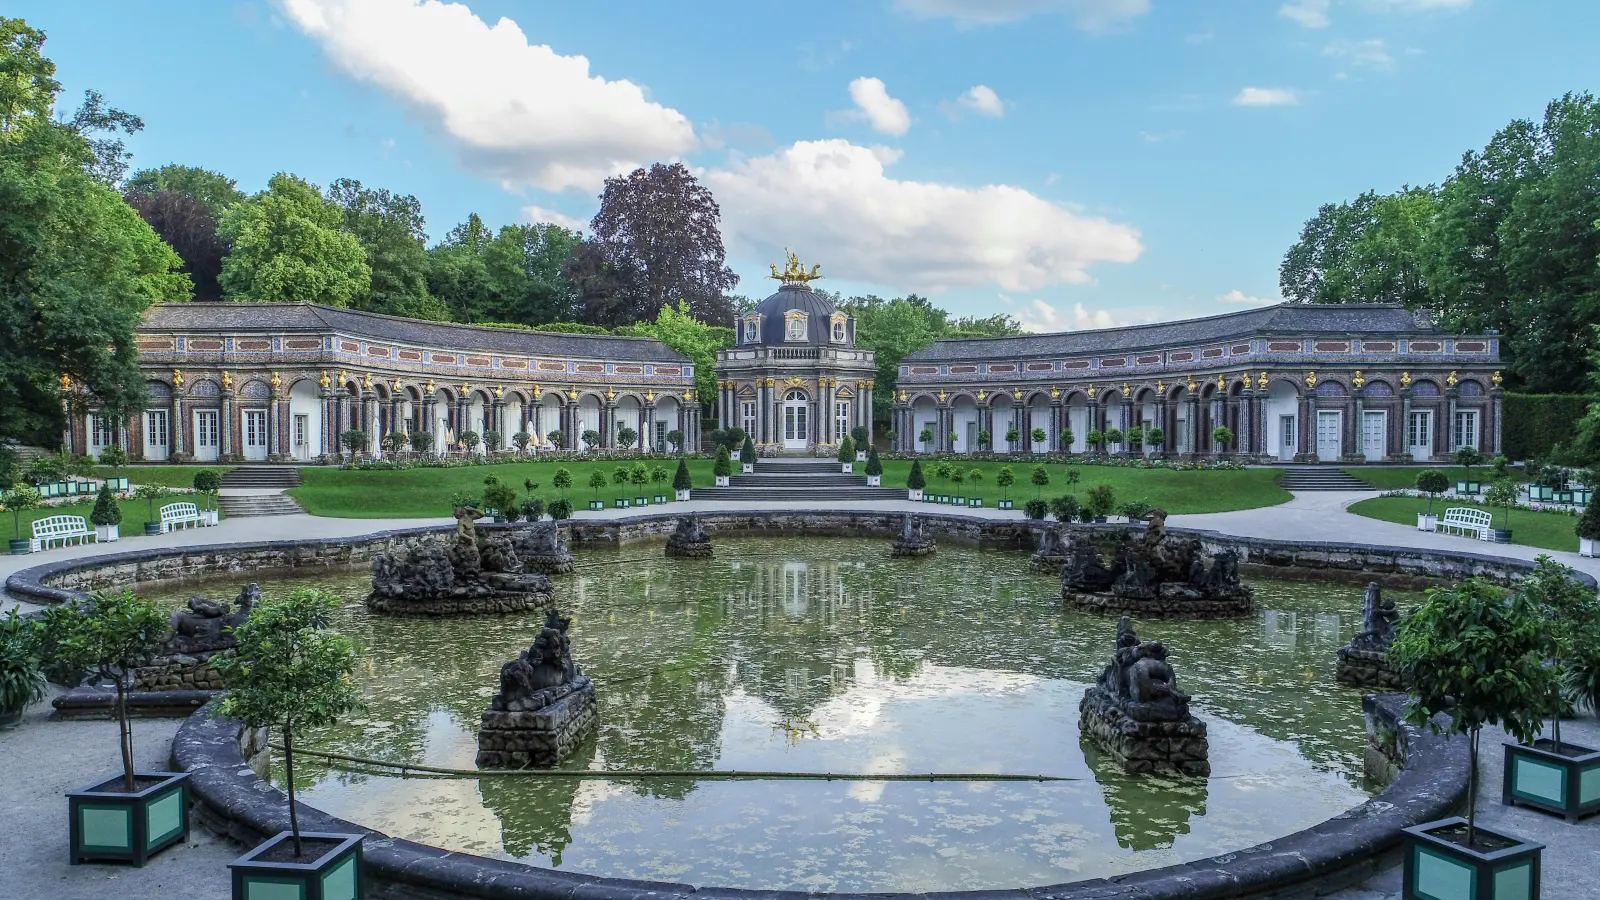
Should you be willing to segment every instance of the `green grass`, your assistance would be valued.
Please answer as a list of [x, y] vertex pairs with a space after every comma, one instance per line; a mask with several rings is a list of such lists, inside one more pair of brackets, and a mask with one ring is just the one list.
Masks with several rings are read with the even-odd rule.
[[[287, 490], [311, 515], [354, 518], [449, 518], [452, 498], [461, 494], [482, 495], [485, 477], [492, 475], [516, 489], [519, 503], [529, 495], [523, 483], [530, 479], [539, 483], [533, 494], [548, 502], [562, 495], [552, 484], [556, 468], [565, 467], [573, 474], [573, 484], [566, 494], [579, 510], [597, 494], [587, 483], [592, 472], [598, 470], [608, 479], [598, 496], [610, 506], [615, 498], [672, 494], [671, 478], [677, 467], [676, 459], [643, 460], [648, 467], [664, 466], [669, 479], [661, 484], [615, 486], [611, 473], [620, 465], [631, 466], [636, 460], [525, 462], [451, 468], [419, 468], [395, 471], [361, 471], [319, 467], [302, 469], [302, 486]], [[709, 487], [713, 482], [711, 459], [690, 459], [689, 466], [696, 487]]]
[[[1458, 480], [1474, 479], [1486, 485], [1492, 483], [1495, 479], [1493, 468], [1489, 466], [1477, 466], [1470, 470], [1455, 466], [1419, 466], [1385, 467], [1352, 467], [1343, 469], [1344, 472], [1368, 483], [1381, 490], [1414, 489], [1417, 475], [1431, 468], [1435, 468], [1444, 473], [1453, 485]], [[1521, 469], [1509, 470], [1510, 478], [1520, 483], [1528, 480]]]
[[193, 487], [193, 479], [196, 473], [205, 469], [212, 469], [220, 473], [226, 472], [236, 467], [228, 465], [151, 465], [149, 466], [124, 466], [116, 470], [103, 466], [95, 468], [94, 477], [100, 478], [121, 477], [129, 478], [133, 485], [148, 484], [155, 484], [176, 488], [189, 489]]
[[[1578, 517], [1557, 512], [1513, 510], [1510, 514], [1510, 527], [1513, 533], [1513, 543], [1549, 549], [1577, 552], [1578, 539], [1574, 531]], [[1358, 515], [1415, 527], [1417, 515], [1427, 511], [1428, 503], [1425, 498], [1381, 497], [1361, 501], [1348, 507], [1349, 511]], [[1445, 508], [1466, 507], [1490, 512], [1494, 517], [1494, 527], [1505, 527], [1506, 517], [1505, 510], [1457, 500], [1434, 501], [1433, 512], [1442, 517]], [[1478, 549], [1467, 539], [1463, 539], [1463, 550]]]
[[[0, 513], [0, 532], [7, 538], [32, 538], [31, 523], [35, 520], [55, 515], [78, 515], [88, 520], [95, 504], [95, 498], [91, 495], [81, 502], [23, 511], [20, 515], [20, 531], [14, 525], [18, 517], [10, 512]], [[123, 517], [119, 527], [119, 534], [125, 538], [144, 534], [144, 526], [147, 521], [159, 520], [159, 510], [161, 506], [175, 502], [195, 502], [202, 510], [204, 506], [199, 497], [175, 496], [156, 501], [154, 518], [150, 513], [149, 500], [123, 500], [119, 502]], [[94, 527], [92, 521], [87, 523], [92, 533]]]
[[[1085, 502], [1089, 488], [1105, 483], [1113, 488], [1117, 505], [1130, 500], [1143, 500], [1174, 514], [1221, 512], [1270, 506], [1289, 501], [1292, 495], [1277, 484], [1275, 470], [1262, 468], [1212, 471], [1177, 471], [1162, 469], [1139, 469], [1092, 465], [1072, 466], [1060, 463], [1044, 464], [1051, 483], [1037, 491], [1044, 500], [1070, 493]], [[1010, 464], [1017, 482], [1009, 490], [1009, 497], [1019, 503], [1035, 497], [1036, 489], [1031, 480], [1035, 464], [997, 461], [969, 461], [951, 462], [965, 471], [980, 469], [985, 477], [975, 486], [971, 481], [958, 485], [934, 477], [937, 461], [924, 461], [923, 468], [928, 490], [942, 493], [984, 497], [989, 506], [1002, 495], [995, 478], [1001, 468]], [[911, 465], [908, 460], [885, 460], [883, 486], [903, 487]], [[1080, 474], [1080, 482], [1069, 486], [1066, 472], [1074, 467]]]

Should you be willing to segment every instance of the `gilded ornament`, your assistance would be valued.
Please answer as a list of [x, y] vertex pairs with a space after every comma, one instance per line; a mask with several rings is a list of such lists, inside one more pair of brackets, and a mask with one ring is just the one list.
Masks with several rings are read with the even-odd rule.
[[568, 396], [569, 400], [574, 401], [578, 401], [579, 393], [575, 385], [569, 389]]
[[363, 387], [367, 390], [371, 390], [373, 386], [373, 381], [372, 374], [369, 372], [365, 374], [363, 381]]
[[1128, 383], [1124, 382], [1121, 387], [1122, 394], [1126, 397], [1131, 394], [1130, 387]]
[[1311, 371], [1306, 374], [1305, 379], [1305, 383], [1308, 388], [1313, 388], [1317, 385], [1318, 378], [1315, 372]]
[[1457, 385], [1459, 380], [1455, 370], [1451, 370], [1448, 374], [1446, 380], [1447, 386], [1453, 388]]
[[[1091, 383], [1086, 389], [1088, 398], [1092, 400], [1095, 398], [1097, 391], [1097, 386]], [[1019, 400], [1020, 398], [1020, 391], [1019, 393]]]
[[184, 383], [184, 377], [180, 369], [172, 369], [172, 379], [175, 387], [182, 387]]
[[319, 384], [323, 389], [327, 389], [331, 385], [331, 380], [327, 372], [323, 371], [319, 380]]
[[63, 373], [60, 377], [60, 383], [62, 391], [65, 392], [70, 391], [72, 386], [72, 380], [69, 374]]
[[1061, 390], [1055, 386], [1050, 389], [1050, 397], [1054, 400], [1058, 400], [1061, 395]]
[[1363, 387], [1366, 380], [1362, 371], [1357, 369], [1352, 376], [1352, 383], [1355, 388], [1359, 389]]
[[1502, 373], [1498, 370], [1492, 373], [1491, 378], [1492, 383], [1497, 387], [1501, 385], [1503, 380]]
[[945, 403], [947, 398], [947, 392], [941, 389], [938, 394], [938, 399], [940, 404]]
[[1258, 388], [1265, 389], [1269, 386], [1269, 375], [1267, 371], [1263, 370], [1259, 375], [1257, 382]]
[[691, 399], [692, 395], [691, 390], [685, 389], [682, 395], [683, 399], [687, 401]]
[[463, 382], [460, 386], [460, 394], [464, 397], [470, 393], [470, 382]]
[[541, 399], [542, 393], [541, 385], [534, 384], [532, 390], [533, 399], [537, 400]]
[[905, 390], [900, 390], [898, 396], [899, 402], [906, 402], [908, 395]]
[[1021, 401], [1024, 392], [1020, 389], [1013, 389], [1012, 393], [1014, 400]]
[[614, 387], [608, 386], [606, 397], [607, 402], [614, 402], [615, 398], [615, 394]]
[[342, 388], [347, 380], [347, 373], [345, 370], [341, 369], [338, 374], [338, 381]]
[[975, 396], [980, 403], [984, 402], [987, 396], [987, 391], [980, 389]]
[[1164, 396], [1165, 390], [1165, 386], [1164, 381], [1158, 380], [1156, 387], [1157, 393]]
[[1400, 382], [1403, 388], [1409, 388], [1412, 382], [1412, 378], [1408, 372], [1403, 372], [1400, 378]]
[[653, 390], [647, 390], [645, 395], [647, 403], [654, 403], [656, 398], [655, 392]]
[[430, 379], [425, 386], [427, 394], [432, 395], [436, 390], [436, 384], [434, 380]]
[[494, 389], [494, 396], [498, 399], [503, 397], [504, 391], [504, 385], [497, 385]]
[[274, 371], [271, 378], [271, 387], [275, 390], [280, 388], [282, 382], [280, 374], [278, 372]]
[[1192, 394], [1197, 392], [1199, 387], [1196, 381], [1191, 377], [1187, 384], [1188, 391]]
[[222, 374], [222, 385], [224, 389], [231, 389], [233, 382], [232, 376], [229, 372], [225, 371]]
[[1226, 375], [1219, 374], [1217, 378], [1217, 387], [1220, 389], [1226, 389], [1227, 386]]
[[809, 273], [800, 262], [797, 255], [789, 251], [785, 247], [786, 261], [785, 269], [780, 273], [776, 265], [770, 265], [771, 273], [768, 277], [777, 280], [785, 284], [796, 283], [803, 285], [823, 277], [819, 274], [821, 265], [813, 265]]

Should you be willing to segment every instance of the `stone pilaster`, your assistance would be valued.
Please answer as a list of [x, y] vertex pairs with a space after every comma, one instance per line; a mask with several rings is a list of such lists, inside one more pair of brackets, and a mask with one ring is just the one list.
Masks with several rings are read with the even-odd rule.
[[222, 461], [228, 461], [241, 455], [239, 449], [235, 446], [234, 409], [234, 392], [230, 389], [221, 393], [219, 423], [220, 435], [219, 454]]

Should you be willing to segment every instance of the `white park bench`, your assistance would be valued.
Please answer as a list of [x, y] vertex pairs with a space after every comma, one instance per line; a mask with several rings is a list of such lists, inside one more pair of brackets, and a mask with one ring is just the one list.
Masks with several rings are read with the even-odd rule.
[[1437, 530], [1443, 532], [1458, 532], [1464, 535], [1474, 536], [1481, 540], [1490, 540], [1492, 529], [1492, 515], [1486, 511], [1469, 508], [1449, 508], [1437, 525]]
[[35, 551], [46, 549], [57, 541], [65, 546], [75, 541], [80, 543], [94, 541], [96, 536], [89, 528], [85, 517], [69, 515], [55, 515], [38, 519], [32, 522], [32, 537], [30, 550]]
[[159, 511], [160, 515], [161, 530], [164, 534], [181, 526], [198, 527], [203, 524], [201, 516], [195, 503], [188, 502], [179, 502], [162, 506]]

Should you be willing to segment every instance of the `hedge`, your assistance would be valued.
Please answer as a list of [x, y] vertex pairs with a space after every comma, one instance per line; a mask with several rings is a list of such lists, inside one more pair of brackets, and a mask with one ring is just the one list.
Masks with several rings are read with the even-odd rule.
[[1507, 392], [1503, 397], [1504, 419], [1502, 433], [1504, 455], [1515, 461], [1526, 461], [1547, 456], [1554, 445], [1570, 439], [1591, 403], [1600, 402], [1600, 395], [1523, 394]]

